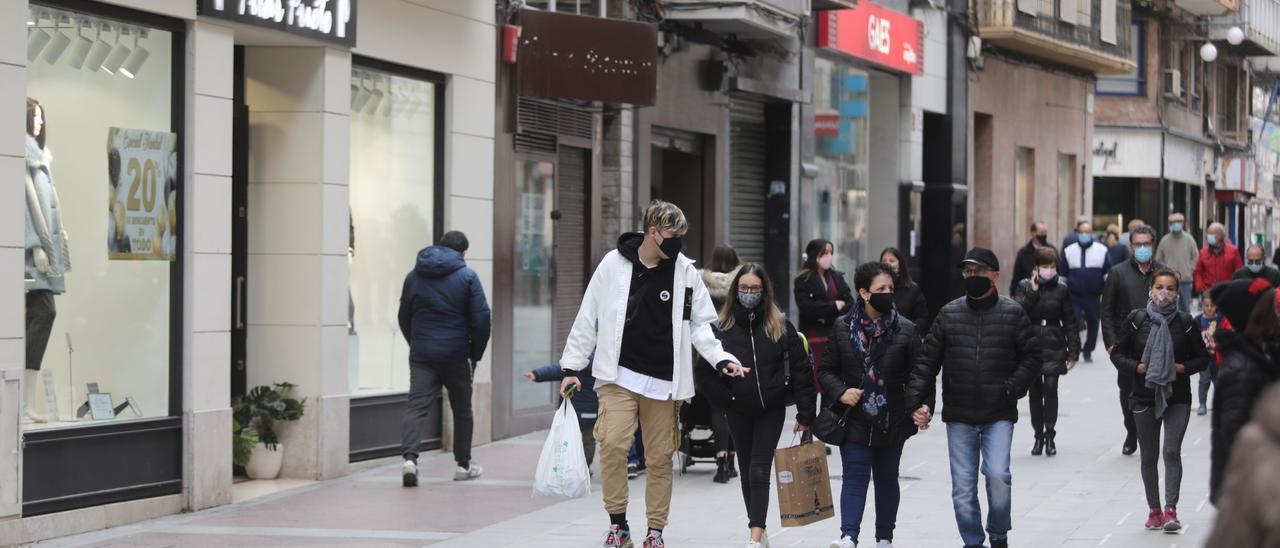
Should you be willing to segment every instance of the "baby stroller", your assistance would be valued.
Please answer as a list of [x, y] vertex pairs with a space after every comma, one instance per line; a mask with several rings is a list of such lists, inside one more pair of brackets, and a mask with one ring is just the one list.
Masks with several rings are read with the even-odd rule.
[[716, 463], [716, 442], [711, 425], [711, 408], [705, 397], [696, 394], [691, 400], [689, 404], [681, 406], [680, 413], [680, 447], [677, 456], [679, 460], [679, 470], [682, 475], [692, 466], [697, 463]]

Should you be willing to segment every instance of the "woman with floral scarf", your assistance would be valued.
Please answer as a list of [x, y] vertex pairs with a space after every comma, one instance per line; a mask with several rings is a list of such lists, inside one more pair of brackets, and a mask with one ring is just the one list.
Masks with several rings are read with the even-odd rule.
[[[1210, 357], [1196, 324], [1189, 315], [1178, 311], [1178, 275], [1173, 271], [1162, 267], [1156, 271], [1149, 281], [1149, 302], [1144, 309], [1133, 310], [1120, 326], [1117, 344], [1111, 356], [1112, 362], [1121, 373], [1133, 376], [1130, 402], [1136, 426], [1141, 459], [1141, 471], [1149, 512], [1146, 529], [1174, 533], [1182, 529], [1177, 513], [1182, 474], [1181, 447], [1188, 424], [1192, 401], [1189, 377], [1207, 368]], [[1165, 468], [1165, 503], [1162, 510], [1159, 482], [1158, 463], [1163, 453]]]
[[845, 419], [845, 438], [840, 448], [843, 465], [843, 480], [840, 498], [841, 518], [840, 538], [830, 544], [831, 548], [850, 548], [857, 545], [870, 481], [874, 478], [876, 515], [875, 536], [878, 548], [891, 547], [900, 498], [898, 474], [904, 442], [918, 431], [905, 406], [905, 386], [919, 349], [920, 338], [912, 321], [899, 315], [894, 304], [893, 274], [880, 263], [867, 263], [858, 268], [855, 275], [856, 301], [846, 314], [837, 319], [827, 360], [820, 364], [819, 379], [822, 391], [833, 412]]

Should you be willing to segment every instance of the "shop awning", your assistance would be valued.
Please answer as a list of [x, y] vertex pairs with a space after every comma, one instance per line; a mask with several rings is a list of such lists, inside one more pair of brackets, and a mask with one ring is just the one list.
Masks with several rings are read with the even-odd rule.
[[[1214, 161], [1213, 151], [1207, 142], [1203, 142], [1159, 128], [1131, 128], [1095, 127], [1093, 153], [1093, 176], [1098, 177], [1163, 179], [1201, 186], [1205, 184], [1206, 174], [1211, 172]], [[1164, 142], [1162, 151], [1162, 133]]]

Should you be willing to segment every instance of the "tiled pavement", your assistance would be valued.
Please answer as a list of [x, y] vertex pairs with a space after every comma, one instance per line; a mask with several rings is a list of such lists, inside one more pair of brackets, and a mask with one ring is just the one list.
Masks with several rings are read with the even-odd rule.
[[[596, 547], [606, 522], [597, 493], [580, 500], [556, 501], [531, 497], [531, 474], [544, 434], [536, 434], [476, 448], [474, 457], [487, 468], [484, 479], [466, 484], [449, 481], [452, 464], [448, 455], [438, 454], [423, 460], [423, 484], [415, 489], [401, 488], [398, 466], [385, 466], [337, 480], [310, 485], [255, 500], [47, 542], [49, 546], [349, 546]], [[1113, 369], [1102, 356], [1096, 363], [1082, 364], [1062, 381], [1058, 457], [1031, 457], [1027, 452], [1031, 439], [1025, 399], [1014, 442], [1014, 525], [1012, 545], [1028, 547], [1177, 547], [1202, 546], [1215, 514], [1206, 501], [1209, 445], [1209, 418], [1193, 416], [1185, 442], [1181, 513], [1187, 530], [1178, 536], [1144, 531], [1145, 507], [1136, 456], [1126, 458], [1118, 453], [1122, 437]], [[904, 490], [895, 543], [899, 547], [959, 546], [951, 508], [944, 428], [939, 424], [909, 442], [902, 463], [901, 482]], [[701, 464], [676, 481], [671, 521], [665, 535], [672, 546], [741, 546], [745, 537], [745, 515], [737, 486], [711, 483], [711, 466]], [[776, 526], [776, 504], [771, 510], [773, 546], [825, 546], [839, 531], [836, 519], [790, 530]], [[631, 522], [643, 525], [643, 479], [632, 481]], [[874, 508], [869, 502], [864, 524], [863, 545], [870, 545]], [[834, 492], [839, 493], [839, 453], [830, 459]]]

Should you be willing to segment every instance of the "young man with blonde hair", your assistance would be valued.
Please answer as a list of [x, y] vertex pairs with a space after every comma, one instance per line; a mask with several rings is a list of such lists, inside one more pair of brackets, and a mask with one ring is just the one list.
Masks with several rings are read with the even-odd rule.
[[591, 279], [559, 364], [566, 372], [562, 390], [579, 383], [577, 375], [587, 367], [592, 350], [596, 350], [592, 367], [600, 406], [594, 435], [600, 444], [604, 504], [612, 522], [602, 545], [606, 548], [629, 548], [633, 545], [626, 517], [628, 498], [627, 456], [637, 424], [641, 427], [647, 460], [646, 499], [648, 526], [643, 548], [664, 548], [662, 530], [666, 526], [671, 500], [673, 455], [678, 441], [677, 419], [680, 402], [694, 396], [692, 348], [725, 375], [743, 376], [746, 372], [735, 357], [725, 352], [710, 328], [717, 316], [706, 288], [691, 259], [681, 254], [682, 238], [689, 227], [682, 211], [673, 204], [656, 200], [647, 207], [644, 216], [644, 232], [622, 234], [615, 249], [602, 259]]

